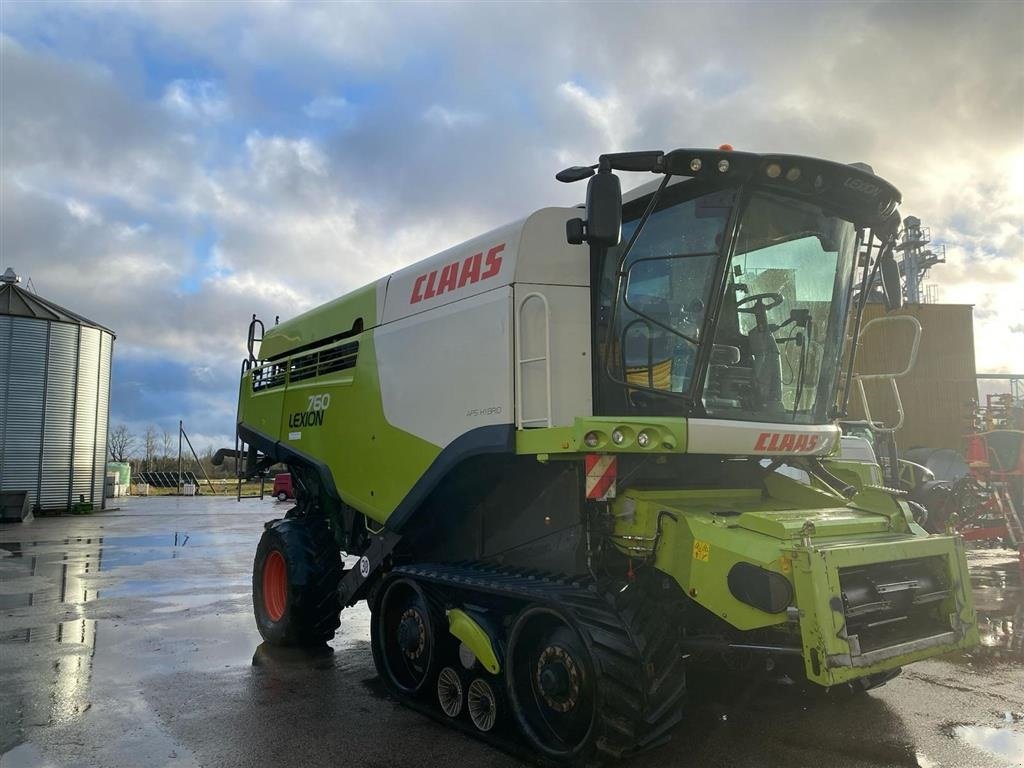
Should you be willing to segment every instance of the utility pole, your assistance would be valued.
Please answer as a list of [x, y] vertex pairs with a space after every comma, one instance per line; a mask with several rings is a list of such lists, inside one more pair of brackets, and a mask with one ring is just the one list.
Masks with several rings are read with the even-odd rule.
[[180, 497], [183, 491], [182, 484], [182, 445], [183, 421], [179, 419], [179, 438], [178, 459], [177, 482], [177, 493]]

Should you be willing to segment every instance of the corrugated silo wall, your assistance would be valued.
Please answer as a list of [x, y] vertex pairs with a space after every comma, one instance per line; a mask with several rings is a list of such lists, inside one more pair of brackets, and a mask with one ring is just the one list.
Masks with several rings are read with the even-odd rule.
[[[970, 401], [977, 397], [977, 389], [973, 327], [973, 309], [971, 305], [927, 304], [910, 306], [889, 315], [907, 314], [916, 317], [922, 325], [922, 334], [916, 366], [907, 376], [897, 380], [905, 415], [904, 427], [895, 436], [900, 448], [923, 447], [963, 450], [963, 436], [969, 424]], [[861, 373], [893, 372], [905, 361], [910, 340], [908, 323], [869, 329], [858, 355], [856, 370]], [[869, 383], [866, 388], [873, 417], [889, 421], [895, 419], [894, 404], [887, 384]], [[850, 418], [863, 418], [863, 413], [855, 387], [850, 400]], [[865, 321], [886, 314], [882, 305], [872, 304], [865, 309]]]
[[102, 506], [107, 444], [112, 335], [98, 328], [30, 318], [2, 316], [0, 324], [0, 491], [29, 491], [31, 507], [48, 511], [65, 510], [82, 497], [96, 506]]

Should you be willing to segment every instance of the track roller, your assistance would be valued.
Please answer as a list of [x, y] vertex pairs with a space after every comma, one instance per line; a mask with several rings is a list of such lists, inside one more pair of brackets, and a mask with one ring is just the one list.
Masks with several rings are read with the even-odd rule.
[[499, 710], [497, 697], [493, 687], [487, 680], [478, 677], [472, 680], [469, 687], [467, 697], [467, 707], [471, 721], [478, 730], [485, 733], [491, 730], [496, 724]]
[[443, 712], [450, 718], [457, 718], [463, 709], [463, 686], [460, 674], [453, 667], [444, 667], [440, 672], [438, 677], [437, 690], [439, 704]]

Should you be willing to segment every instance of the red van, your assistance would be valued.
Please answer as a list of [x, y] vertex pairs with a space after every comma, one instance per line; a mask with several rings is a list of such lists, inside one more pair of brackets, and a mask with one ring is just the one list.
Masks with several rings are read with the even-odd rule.
[[274, 477], [273, 494], [278, 500], [283, 502], [294, 498], [292, 478], [291, 473], [279, 473]]

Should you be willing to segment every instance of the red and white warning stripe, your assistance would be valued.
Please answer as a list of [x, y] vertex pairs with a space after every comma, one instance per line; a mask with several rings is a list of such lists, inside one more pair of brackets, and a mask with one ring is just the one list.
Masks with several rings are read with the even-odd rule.
[[616, 494], [617, 456], [594, 454], [587, 454], [585, 458], [586, 480], [586, 499], [591, 500], [603, 500], [614, 498]]

